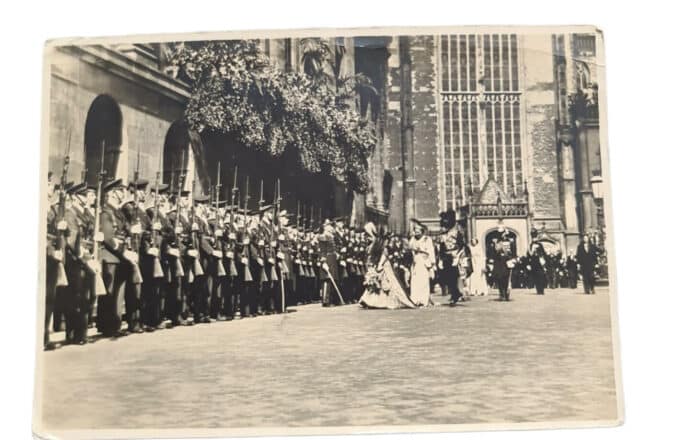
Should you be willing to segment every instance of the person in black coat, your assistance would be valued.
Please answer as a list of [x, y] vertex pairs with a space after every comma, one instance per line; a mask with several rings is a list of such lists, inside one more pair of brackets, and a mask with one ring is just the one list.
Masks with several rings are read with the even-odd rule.
[[510, 244], [506, 241], [498, 241], [495, 246], [495, 252], [493, 258], [493, 272], [492, 270], [493, 279], [499, 291], [499, 301], [509, 301], [509, 292], [508, 288], [510, 280], [512, 268], [514, 267], [514, 261], [510, 251]]
[[581, 243], [578, 245], [577, 254], [577, 261], [579, 270], [582, 276], [585, 294], [594, 294], [594, 282], [595, 278], [594, 273], [597, 262], [598, 253], [596, 249], [590, 241], [589, 236], [583, 236]]
[[571, 250], [567, 258], [566, 263], [566, 270], [568, 279], [569, 287], [574, 290], [577, 286], [578, 276], [577, 262], [576, 257], [573, 251]]
[[546, 261], [546, 253], [542, 244], [537, 240], [538, 234], [537, 229], [532, 229], [531, 234], [533, 240], [530, 245], [527, 256], [527, 269], [532, 282], [536, 288], [537, 294], [543, 295], [546, 285], [546, 275], [545, 271]]

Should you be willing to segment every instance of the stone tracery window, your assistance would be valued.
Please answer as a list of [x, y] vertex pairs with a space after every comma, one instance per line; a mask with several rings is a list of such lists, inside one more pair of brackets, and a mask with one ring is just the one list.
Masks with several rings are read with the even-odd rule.
[[441, 150], [445, 208], [458, 208], [491, 177], [510, 195], [522, 188], [521, 99], [518, 62], [518, 43], [516, 34], [471, 35], [443, 35], [439, 37], [439, 77], [441, 136], [442, 146]]

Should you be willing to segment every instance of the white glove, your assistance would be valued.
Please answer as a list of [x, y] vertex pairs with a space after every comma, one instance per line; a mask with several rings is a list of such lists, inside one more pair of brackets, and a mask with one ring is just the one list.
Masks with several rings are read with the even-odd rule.
[[130, 262], [135, 264], [138, 263], [138, 253], [129, 250], [125, 250], [124, 253], [125, 258], [130, 261]]
[[235, 233], [233, 232], [232, 231], [229, 235], [229, 239], [233, 240], [237, 240], [235, 239], [237, 238]]
[[222, 237], [223, 235], [223, 231], [219, 228], [217, 228], [214, 232], [215, 237]]
[[94, 238], [97, 243], [100, 243], [104, 241], [104, 236], [102, 232], [97, 232], [99, 233], [96, 233]]
[[230, 251], [227, 251], [225, 254], [226, 258], [233, 259], [234, 259], [234, 252]]
[[67, 230], [67, 225], [66, 221], [62, 220], [60, 221], [59, 221], [57, 225], [57, 229], [60, 231], [64, 231]]
[[175, 226], [175, 233], [177, 234], [181, 234], [183, 232], [183, 228], [181, 226], [177, 226], [176, 228]]
[[199, 227], [197, 223], [195, 221], [192, 225], [192, 231], [198, 231], [199, 229]]
[[280, 259], [284, 259], [284, 253], [280, 251], [278, 252], [277, 253], [277, 257]]
[[275, 259], [273, 257], [269, 257], [268, 260], [268, 261], [270, 264], [274, 264], [275, 263]]
[[218, 258], [222, 258], [223, 254], [222, 255], [222, 251], [218, 250], [214, 250], [212, 254], [213, 254], [214, 257]]
[[259, 246], [263, 246], [265, 245], [265, 241], [262, 239], [260, 240], [259, 240], [258, 244]]
[[153, 223], [153, 230], [156, 231], [160, 231], [162, 227], [161, 223], [158, 221], [157, 221]]
[[[159, 255], [159, 249], [156, 247], [152, 247], [148, 249], [147, 254], [151, 256], [158, 257]], [[179, 257], [179, 253], [178, 251], [178, 255]], [[169, 254], [171, 253], [169, 252], [168, 252]]]
[[274, 240], [270, 242], [270, 246], [272, 247], [276, 247], [277, 245], [277, 241]]
[[245, 265], [248, 264], [248, 259], [246, 257], [242, 257], [241, 259], [241, 263]]
[[94, 273], [99, 273], [101, 269], [99, 262], [98, 263], [95, 259], [91, 259], [86, 262], [86, 263], [90, 270]]
[[58, 261], [62, 261], [63, 257], [62, 252], [63, 251], [57, 250], [53, 252], [53, 258]]
[[261, 258], [257, 258], [257, 263], [261, 266], [265, 265], [264, 264], [264, 260]]
[[141, 226], [138, 222], [131, 227], [130, 232], [132, 234], [141, 234], [142, 232]]
[[245, 238], [243, 241], [243, 245], [247, 245], [251, 243], [250, 242], [249, 238]]
[[340, 261], [340, 266], [345, 267], [346, 267], [346, 262], [343, 260]]
[[191, 249], [187, 251], [187, 254], [188, 256], [196, 258], [198, 255], [198, 251], [195, 249]]

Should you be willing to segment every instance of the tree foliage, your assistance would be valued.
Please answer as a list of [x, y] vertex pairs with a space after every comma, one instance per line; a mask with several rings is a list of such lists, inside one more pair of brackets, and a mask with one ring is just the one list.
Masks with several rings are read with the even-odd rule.
[[207, 130], [231, 135], [248, 148], [259, 150], [278, 157], [293, 149], [301, 167], [308, 172], [328, 174], [352, 189], [361, 192], [367, 189], [367, 161], [376, 143], [374, 131], [355, 109], [342, 104], [362, 87], [366, 87], [367, 81], [360, 76], [342, 79], [327, 70], [326, 60], [331, 56], [329, 47], [319, 40], [303, 52], [304, 73], [283, 71], [273, 66], [254, 40], [239, 40], [235, 41], [217, 41], [180, 45], [171, 60], [192, 85], [192, 94], [185, 113], [186, 121], [192, 129], [201, 133]]

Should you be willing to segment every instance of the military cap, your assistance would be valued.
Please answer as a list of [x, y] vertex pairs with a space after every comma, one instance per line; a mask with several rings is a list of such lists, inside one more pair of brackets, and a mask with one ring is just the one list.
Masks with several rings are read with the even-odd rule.
[[104, 192], [112, 191], [112, 190], [124, 188], [123, 187], [122, 179], [114, 179], [102, 186]]
[[259, 212], [263, 213], [273, 208], [273, 205], [271, 204], [267, 204], [269, 205], [264, 205], [259, 208]]
[[149, 182], [145, 179], [139, 179], [129, 183], [128, 188], [136, 189], [137, 190], [141, 190], [145, 189]]
[[156, 191], [156, 189], [157, 189], [159, 193], [163, 193], [167, 191], [169, 189], [169, 185], [168, 184], [160, 183], [159, 184], [153, 187], [152, 190], [152, 191]]
[[71, 185], [69, 189], [65, 191], [69, 194], [83, 194], [87, 191], [87, 186], [85, 182], [81, 182], [81, 183]]
[[210, 199], [208, 195], [201, 194], [199, 195], [194, 196], [194, 202], [197, 203], [205, 203], [209, 202]]

